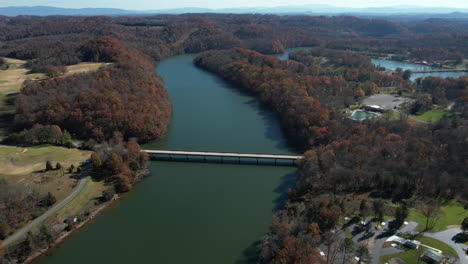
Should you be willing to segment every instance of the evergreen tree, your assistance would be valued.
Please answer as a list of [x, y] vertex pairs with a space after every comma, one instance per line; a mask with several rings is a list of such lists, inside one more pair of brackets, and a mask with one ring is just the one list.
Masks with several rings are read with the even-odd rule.
[[55, 196], [54, 196], [49, 192], [48, 192], [45, 198], [45, 203], [47, 207], [48, 207], [56, 203], [56, 199]]
[[46, 171], [54, 170], [53, 169], [53, 167], [51, 162], [50, 161], [46, 161]]

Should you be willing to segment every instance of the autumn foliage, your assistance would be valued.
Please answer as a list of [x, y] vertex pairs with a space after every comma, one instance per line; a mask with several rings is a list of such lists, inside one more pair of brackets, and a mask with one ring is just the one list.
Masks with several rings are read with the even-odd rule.
[[83, 139], [93, 139], [100, 141], [108, 139], [117, 131], [121, 132], [126, 140], [134, 137], [143, 142], [160, 138], [166, 131], [171, 115], [171, 103], [162, 81], [154, 72], [154, 64], [147, 58], [136, 50], [121, 43], [117, 39], [109, 37], [90, 41], [82, 46], [84, 59], [103, 61], [115, 61], [114, 65], [101, 68], [96, 72], [83, 74], [62, 78], [49, 79], [42, 82], [27, 82], [17, 100], [17, 113], [15, 117], [15, 123], [22, 128], [29, 128], [37, 124], [47, 125], [54, 124], [73, 133], [77, 137]]

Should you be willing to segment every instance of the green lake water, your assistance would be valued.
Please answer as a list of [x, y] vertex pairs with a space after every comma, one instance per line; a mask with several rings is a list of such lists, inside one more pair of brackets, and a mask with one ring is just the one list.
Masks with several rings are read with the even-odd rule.
[[[295, 181], [296, 169], [291, 167], [211, 164], [197, 163], [151, 162], [151, 175], [109, 209], [68, 239], [48, 256], [38, 260], [40, 264], [111, 263], [198, 263], [202, 264], [249, 263], [253, 261], [255, 244], [267, 231], [274, 210], [284, 203], [287, 191]], [[258, 153], [291, 154], [295, 152], [287, 147], [285, 137], [275, 116], [265, 109], [252, 97], [241, 92], [217, 77], [194, 66], [193, 55], [183, 55], [162, 61], [157, 68], [158, 73], [162, 76], [170, 93], [174, 109], [172, 123], [167, 137], [163, 140], [145, 145], [147, 149], [195, 150]]]

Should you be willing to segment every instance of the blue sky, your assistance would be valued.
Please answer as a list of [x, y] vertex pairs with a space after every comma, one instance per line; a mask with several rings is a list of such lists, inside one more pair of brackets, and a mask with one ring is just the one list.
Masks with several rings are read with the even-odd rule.
[[98, 7], [117, 8], [137, 10], [160, 9], [187, 7], [223, 8], [236, 7], [269, 7], [290, 5], [326, 4], [345, 7], [368, 7], [391, 6], [397, 6], [401, 5], [408, 6], [447, 7], [468, 8], [468, 0], [394, 0], [390, 1], [386, 0], [228, 0], [230, 1], [222, 0], [149, 0], [78, 0], [80, 1], [72, 0], [0, 0], [0, 7], [11, 6], [35, 6], [39, 5], [71, 8]]

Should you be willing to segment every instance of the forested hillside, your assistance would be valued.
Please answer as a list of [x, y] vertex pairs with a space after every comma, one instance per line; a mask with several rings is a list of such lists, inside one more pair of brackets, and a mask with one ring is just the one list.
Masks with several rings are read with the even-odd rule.
[[112, 66], [105, 67], [96, 72], [64, 78], [50, 79], [40, 83], [32, 81], [26, 84], [17, 100], [17, 113], [15, 117], [15, 123], [19, 126], [27, 128], [37, 124], [55, 124], [66, 130], [71, 131], [80, 139], [93, 139], [100, 141], [111, 138], [116, 130], [121, 132], [125, 139], [135, 138], [143, 142], [160, 138], [165, 132], [171, 116], [171, 106], [168, 95], [160, 78], [156, 76], [153, 63], [147, 58], [136, 50], [126, 46], [112, 36], [88, 41], [80, 48], [82, 61], [94, 61], [115, 62]]
[[[343, 97], [351, 103], [363, 94], [371, 94], [377, 90], [377, 85], [368, 78], [350, 78], [351, 67], [360, 67], [359, 74], [375, 75], [378, 81], [378, 75], [361, 55], [344, 52], [333, 52], [321, 50], [302, 51], [291, 55], [306, 64], [278, 60], [273, 57], [241, 49], [210, 51], [200, 54], [196, 60], [197, 64], [252, 92], [279, 114], [291, 139], [304, 149], [313, 148], [305, 152], [299, 171], [300, 175], [296, 186], [289, 194], [288, 204], [284, 210], [277, 213], [269, 235], [265, 238], [260, 259], [262, 263], [305, 263], [316, 263], [310, 259], [320, 262], [313, 249], [322, 243], [327, 243], [326, 232], [335, 228], [341, 215], [352, 213], [345, 200], [346, 195], [369, 194], [374, 197], [389, 199], [397, 203], [409, 201], [414, 197], [435, 197], [468, 199], [466, 192], [468, 185], [468, 171], [466, 166], [468, 124], [466, 119], [460, 117], [450, 122], [444, 121], [424, 127], [412, 125], [405, 120], [368, 121], [358, 124], [343, 118], [338, 110], [343, 106]], [[465, 97], [468, 90], [465, 78], [444, 80], [439, 78], [430, 78], [422, 82], [419, 89], [439, 94], [445, 99], [446, 93], [457, 100], [460, 108], [466, 107]], [[312, 63], [307, 55], [314, 55], [326, 60], [328, 68], [321, 68], [319, 63]], [[395, 82], [404, 82], [400, 76], [393, 76]], [[442, 89], [439, 93], [434, 89]]]
[[[306, 153], [300, 165], [298, 183], [290, 192], [286, 207], [275, 215], [270, 232], [261, 244], [260, 263], [319, 263], [317, 246], [327, 240], [326, 232], [335, 229], [341, 216], [355, 209], [347, 195], [363, 195], [386, 199], [398, 205], [413, 206], [411, 198], [434, 197], [467, 200], [468, 178], [467, 104], [468, 90], [466, 78], [451, 79], [429, 78], [411, 83], [402, 72], [379, 72], [371, 63], [368, 55], [390, 57], [401, 60], [449, 61], [454, 65], [463, 65], [468, 57], [468, 33], [465, 24], [454, 21], [443, 26], [435, 21], [424, 21], [414, 25], [396, 23], [383, 20], [349, 17], [206, 14], [188, 14], [139, 17], [0, 17], [0, 56], [26, 60], [26, 68], [31, 72], [46, 73], [47, 79], [25, 82], [19, 94], [13, 93], [8, 100], [15, 105], [15, 115], [1, 116], [1, 121], [14, 123], [13, 133], [4, 142], [25, 145], [49, 143], [73, 147], [72, 139], [82, 141], [82, 147], [94, 150], [92, 158], [92, 172], [97, 179], [111, 184], [117, 192], [126, 192], [147, 173], [147, 155], [142, 154], [138, 143], [161, 139], [167, 130], [172, 112], [171, 102], [162, 80], [155, 72], [155, 64], [162, 59], [179, 54], [203, 52], [194, 60], [197, 65], [217, 74], [255, 96], [277, 113], [292, 142]], [[378, 93], [380, 87], [390, 87], [398, 92], [416, 91], [429, 95], [432, 101], [425, 100], [426, 105], [454, 103], [453, 108], [456, 113], [452, 119], [418, 126], [403, 118], [356, 123], [343, 116], [343, 109], [357, 103], [364, 97]], [[110, 63], [94, 72], [64, 76], [65, 67], [79, 62], [106, 62]], [[290, 53], [290, 60], [282, 61], [266, 54], [280, 53], [292, 47], [312, 47], [306, 50]], [[0, 58], [0, 69], [9, 66]], [[25, 258], [31, 251], [17, 256]]]

